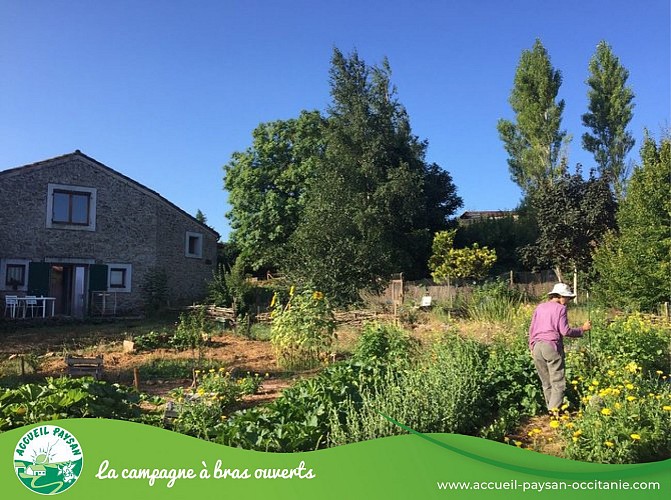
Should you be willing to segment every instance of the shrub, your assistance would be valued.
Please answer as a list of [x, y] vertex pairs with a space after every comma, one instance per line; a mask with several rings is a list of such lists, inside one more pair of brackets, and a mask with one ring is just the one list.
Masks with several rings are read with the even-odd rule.
[[506, 282], [499, 281], [495, 281], [474, 288], [472, 293], [466, 303], [466, 311], [469, 318], [476, 321], [489, 322], [495, 323], [496, 322], [511, 324], [516, 320], [521, 306], [524, 302], [524, 295], [514, 289], [509, 288]]
[[187, 313], [180, 313], [179, 320], [174, 335], [169, 341], [171, 346], [178, 350], [195, 349], [201, 347], [205, 342], [212, 330], [212, 323], [208, 320], [204, 306], [200, 306]]
[[270, 306], [274, 307], [272, 314], [271, 341], [277, 357], [278, 365], [284, 368], [291, 369], [311, 368], [319, 365], [321, 360], [325, 359], [334, 339], [335, 321], [328, 301], [320, 291], [305, 291], [293, 294], [293, 286], [288, 302], [284, 305], [278, 303], [276, 294]]
[[390, 366], [380, 372], [380, 376], [375, 378], [372, 384], [362, 388], [358, 398], [348, 398], [343, 406], [331, 414], [329, 438], [330, 446], [406, 433], [406, 431], [383, 417], [387, 416], [419, 432], [439, 432], [471, 434], [477, 431], [488, 418], [487, 384], [485, 374], [487, 355], [483, 346], [477, 342], [452, 335], [437, 343], [416, 366], [396, 371]]
[[556, 428], [566, 441], [565, 456], [570, 459], [607, 463], [636, 463], [671, 458], [671, 387], [661, 379], [662, 371], [653, 378], [643, 376], [641, 367], [632, 361], [616, 370], [610, 369], [596, 373], [594, 377], [583, 382], [573, 381], [581, 397], [581, 410], [572, 416], [568, 412], [556, 417], [551, 426]]
[[371, 322], [364, 325], [360, 336], [357, 342], [354, 353], [355, 357], [363, 362], [372, 363], [379, 361], [383, 361], [393, 363], [404, 362], [417, 353], [418, 345], [405, 330], [393, 325], [375, 322]]

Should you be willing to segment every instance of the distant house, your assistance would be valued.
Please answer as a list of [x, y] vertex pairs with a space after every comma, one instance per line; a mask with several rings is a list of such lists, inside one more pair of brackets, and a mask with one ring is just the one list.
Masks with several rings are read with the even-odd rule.
[[517, 219], [517, 213], [513, 211], [497, 210], [490, 211], [466, 211], [459, 217], [458, 222], [461, 225], [467, 225], [484, 220], [493, 219], [500, 219], [510, 217]]
[[77, 150], [73, 153], [0, 172], [0, 295], [21, 294], [55, 297], [55, 313], [80, 317], [88, 314], [93, 306], [100, 307], [102, 299], [108, 309], [114, 305], [118, 311], [139, 310], [143, 304], [142, 284], [157, 270], [167, 279], [166, 299], [173, 304], [189, 303], [202, 298], [216, 265], [218, 233], [150, 189]]

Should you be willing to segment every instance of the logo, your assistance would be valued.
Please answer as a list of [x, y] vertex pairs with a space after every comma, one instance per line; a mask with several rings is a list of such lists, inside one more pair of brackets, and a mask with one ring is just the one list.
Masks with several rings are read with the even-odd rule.
[[67, 490], [76, 482], [81, 473], [83, 465], [83, 456], [81, 448], [77, 440], [73, 435], [63, 428], [51, 425], [44, 425], [31, 429], [20, 438], [16, 446], [14, 454], [14, 466], [17, 477], [27, 488], [36, 493], [46, 495], [54, 495]]

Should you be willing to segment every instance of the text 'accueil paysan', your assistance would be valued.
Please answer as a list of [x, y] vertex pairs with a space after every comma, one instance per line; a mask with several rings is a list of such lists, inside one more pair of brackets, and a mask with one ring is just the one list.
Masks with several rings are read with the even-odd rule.
[[69, 432], [61, 427], [50, 425], [41, 425], [28, 431], [19, 439], [14, 452], [14, 468], [17, 476], [23, 485], [32, 491], [44, 495], [52, 495], [62, 493], [74, 485], [81, 473], [83, 465], [83, 457], [82, 450], [76, 438]]

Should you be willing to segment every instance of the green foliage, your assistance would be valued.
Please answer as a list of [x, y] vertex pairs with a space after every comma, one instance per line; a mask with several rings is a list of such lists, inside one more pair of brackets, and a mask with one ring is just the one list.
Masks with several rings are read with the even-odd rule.
[[483, 436], [492, 439], [502, 440], [506, 434], [512, 432], [523, 418], [536, 415], [545, 409], [545, 405], [541, 385], [528, 349], [528, 336], [526, 328], [521, 328], [513, 332], [511, 336], [497, 338], [489, 350], [490, 354], [486, 370], [489, 386], [491, 405], [490, 409], [494, 418], [492, 422], [480, 432]]
[[231, 279], [231, 273], [226, 271], [224, 265], [218, 265], [216, 269], [213, 273], [213, 277], [208, 283], [208, 301], [216, 306], [225, 307], [230, 307], [233, 303], [233, 294], [229, 282]]
[[517, 68], [509, 102], [516, 116], [515, 122], [503, 119], [499, 120], [497, 127], [501, 139], [509, 156], [508, 163], [512, 180], [518, 184], [525, 195], [544, 185], [552, 182], [559, 174], [565, 161], [562, 157], [562, 145], [568, 142], [566, 132], [560, 129], [565, 102], [556, 100], [562, 81], [561, 72], [553, 68], [548, 53], [538, 38], [532, 49], [523, 51]]
[[508, 216], [501, 218], [490, 218], [474, 221], [466, 225], [459, 226], [454, 241], [455, 248], [466, 248], [476, 243], [480, 246], [492, 249], [496, 254], [496, 262], [492, 265], [491, 273], [495, 275], [515, 270], [527, 269], [523, 265], [518, 254], [518, 248], [534, 243], [538, 235], [534, 220], [527, 216], [523, 210], [517, 210], [518, 217]]
[[440, 432], [474, 434], [489, 418], [487, 395], [488, 383], [484, 376], [487, 357], [486, 349], [479, 342], [449, 335], [443, 341], [437, 343], [417, 365], [403, 370], [395, 370], [390, 366], [382, 370], [372, 384], [361, 388], [359, 398], [346, 400], [346, 404], [331, 416], [329, 439], [330, 445], [339, 445], [347, 443], [406, 433], [403, 429], [385, 419], [385, 415], [419, 432]]
[[566, 354], [567, 380], [570, 384], [569, 399], [572, 407], [578, 410], [558, 416], [552, 424], [566, 441], [565, 456], [572, 459], [608, 463], [635, 463], [670, 458], [671, 390], [668, 371], [671, 358], [671, 329], [666, 325], [655, 324], [638, 313], [607, 322], [600, 313], [593, 320], [593, 330], [577, 342], [577, 347]]
[[394, 365], [405, 363], [417, 353], [418, 349], [417, 342], [413, 340], [407, 332], [400, 328], [390, 324], [374, 322], [365, 324], [356, 345], [354, 354], [355, 358], [365, 363], [371, 363], [382, 362]]
[[521, 306], [523, 305], [525, 296], [516, 289], [511, 289], [506, 282], [500, 281], [495, 281], [474, 287], [472, 293], [466, 302], [466, 311], [469, 318], [476, 321], [495, 323], [504, 323], [511, 325], [519, 317]]
[[608, 323], [602, 319], [594, 319], [594, 328], [579, 341], [580, 350], [568, 357], [575, 362], [569, 363], [571, 377], [588, 379], [592, 371], [598, 366], [603, 371], [633, 362], [640, 366], [645, 375], [652, 375], [658, 370], [667, 371], [671, 363], [671, 328], [653, 325], [640, 314], [631, 314], [626, 317], [620, 317]]
[[309, 451], [325, 446], [329, 429], [329, 417], [345, 400], [356, 400], [361, 389], [372, 384], [381, 371], [380, 367], [372, 367], [356, 362], [348, 361], [327, 366], [317, 377], [301, 380], [290, 388], [285, 390], [282, 396], [268, 405], [234, 413], [218, 430], [216, 441], [226, 445], [262, 451], [286, 452]]
[[386, 61], [379, 67], [370, 67], [355, 53], [347, 58], [335, 48], [330, 71], [332, 102], [325, 118], [318, 113], [302, 113], [299, 119], [262, 125], [254, 131], [254, 145], [244, 153], [235, 153], [226, 170], [225, 186], [229, 193], [232, 238], [241, 248], [243, 261], [255, 270], [265, 265], [279, 269], [302, 285], [323, 291], [335, 302], [344, 303], [357, 300], [361, 289], [379, 289], [391, 273], [403, 270], [408, 277], [425, 275], [432, 233], [446, 228], [448, 219], [462, 203], [449, 173], [425, 161], [427, 144], [412, 134], [407, 113], [396, 97], [391, 81], [391, 71]]
[[235, 152], [225, 168], [224, 186], [228, 193], [228, 199], [231, 209], [227, 216], [231, 222], [233, 242], [239, 247], [243, 260], [255, 269], [265, 265], [278, 265], [285, 251], [284, 247], [300, 221], [304, 210], [306, 183], [312, 177], [316, 164], [323, 155], [325, 119], [317, 112], [303, 111], [298, 118], [261, 124], [254, 130], [252, 146], [244, 152]]
[[0, 432], [44, 421], [71, 418], [110, 418], [132, 420], [140, 417], [139, 396], [131, 389], [101, 381], [96, 381], [89, 377], [77, 379], [64, 378], [47, 378], [44, 383], [23, 385], [15, 389], [6, 389], [0, 393]]
[[593, 248], [604, 240], [605, 233], [615, 226], [615, 218], [616, 204], [606, 179], [592, 176], [587, 180], [583, 179], [579, 169], [575, 174], [564, 173], [551, 184], [545, 185], [536, 190], [530, 198], [531, 205], [540, 231], [536, 242], [520, 250], [524, 261], [531, 267], [538, 268], [554, 267], [560, 279], [563, 273], [577, 269], [586, 270], [591, 267]]
[[200, 306], [186, 313], [181, 313], [174, 334], [169, 341], [170, 345], [178, 350], [195, 349], [199, 348], [204, 345], [212, 329], [212, 325], [208, 318], [204, 307]]
[[587, 82], [590, 88], [588, 92], [589, 104], [589, 112], [582, 115], [582, 124], [592, 131], [583, 134], [582, 139], [583, 148], [594, 154], [601, 176], [608, 180], [618, 200], [622, 201], [627, 173], [625, 159], [635, 142], [632, 136], [626, 129], [632, 117], [634, 92], [626, 84], [629, 73], [620, 63], [618, 58], [612, 53], [612, 48], [603, 41], [598, 44], [596, 51], [589, 64], [590, 75]]
[[643, 376], [639, 366], [633, 362], [626, 365], [615, 366], [608, 370], [600, 370], [586, 381], [575, 385], [582, 402], [581, 411], [572, 418], [558, 419], [558, 428], [567, 443], [565, 450], [566, 459], [608, 463], [637, 463], [667, 459], [671, 457], [671, 388], [668, 383], [664, 383], [659, 375], [649, 378]]
[[173, 430], [199, 438], [208, 440], [213, 438], [217, 435], [218, 429], [227, 418], [226, 413], [243, 399], [245, 395], [255, 394], [258, 390], [262, 379], [257, 375], [248, 375], [244, 377], [235, 377], [223, 368], [216, 369], [211, 368], [205, 371], [195, 370], [198, 388], [186, 390], [180, 388], [173, 390], [171, 394], [178, 407], [178, 416], [172, 423]]
[[601, 247], [597, 248], [594, 258], [596, 277], [594, 292], [600, 300], [610, 306], [630, 310], [652, 311], [661, 303], [671, 300], [669, 288], [669, 277], [671, 273], [671, 198], [669, 194], [669, 180], [671, 176], [671, 138], [667, 136], [662, 139], [659, 145], [647, 136], [641, 149], [642, 164], [635, 169], [630, 180], [625, 198], [620, 205], [617, 214], [619, 233], [611, 232]]
[[434, 237], [431, 257], [429, 261], [429, 266], [433, 279], [438, 283], [446, 282], [451, 278], [466, 278], [481, 279], [485, 277], [496, 260], [496, 252], [485, 247], [480, 248], [477, 242], [468, 248], [455, 249], [453, 245], [457, 229], [437, 232]]
[[169, 347], [172, 334], [165, 332], [160, 332], [150, 331], [150, 332], [133, 336], [134, 349], [140, 351], [146, 351], [164, 347]]
[[167, 305], [168, 299], [168, 279], [167, 274], [164, 270], [157, 267], [153, 267], [148, 269], [140, 286], [146, 311], [150, 314], [156, 313]]
[[275, 296], [271, 305], [275, 307], [272, 313], [271, 342], [276, 354], [278, 365], [288, 369], [312, 368], [319, 365], [321, 361], [325, 360], [334, 338], [335, 322], [329, 303], [324, 294], [318, 291], [304, 291], [293, 294], [293, 286], [287, 304], [280, 303]]

